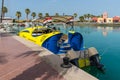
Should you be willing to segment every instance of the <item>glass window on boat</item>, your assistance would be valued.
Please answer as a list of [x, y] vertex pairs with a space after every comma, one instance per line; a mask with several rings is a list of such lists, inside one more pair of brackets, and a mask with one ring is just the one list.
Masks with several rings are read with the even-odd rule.
[[53, 32], [53, 30], [49, 28], [37, 28], [33, 31], [32, 36], [35, 36], [33, 37], [39, 36], [43, 34], [47, 34]]
[[53, 30], [49, 28], [47, 28], [43, 31], [45, 34], [53, 32]]
[[53, 30], [49, 28], [40, 28], [35, 31], [40, 32], [41, 32], [45, 34], [52, 32], [53, 32]]
[[39, 36], [43, 34], [43, 32], [37, 29], [36, 29], [32, 32], [32, 36], [35, 37]]
[[21, 32], [29, 33], [31, 33], [27, 30], [25, 30]]

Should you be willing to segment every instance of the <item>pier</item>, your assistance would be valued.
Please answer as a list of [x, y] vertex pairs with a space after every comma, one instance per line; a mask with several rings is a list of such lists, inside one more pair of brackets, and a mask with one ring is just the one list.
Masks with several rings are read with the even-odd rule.
[[80, 69], [73, 65], [72, 66], [71, 68], [63, 68], [59, 66], [63, 63], [62, 58], [54, 54], [46, 49], [35, 44], [29, 41], [12, 34], [11, 34], [7, 32], [3, 32], [3, 30], [1, 30], [0, 33], [0, 80], [98, 80], [98, 79]]

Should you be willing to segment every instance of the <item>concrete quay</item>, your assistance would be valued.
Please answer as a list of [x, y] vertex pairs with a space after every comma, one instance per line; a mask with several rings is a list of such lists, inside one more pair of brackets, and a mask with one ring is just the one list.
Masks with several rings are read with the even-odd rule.
[[12, 34], [0, 32], [0, 80], [98, 80], [98, 79], [94, 77], [80, 69], [73, 65], [71, 68], [63, 68], [59, 66], [63, 63], [62, 58], [54, 54], [46, 49], [35, 44], [29, 41], [19, 37], [15, 35], [10, 35]]

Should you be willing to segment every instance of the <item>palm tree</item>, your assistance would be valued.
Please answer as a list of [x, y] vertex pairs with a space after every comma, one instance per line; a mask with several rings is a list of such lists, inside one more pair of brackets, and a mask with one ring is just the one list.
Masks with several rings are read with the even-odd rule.
[[96, 17], [96, 16], [91, 14], [91, 18]]
[[75, 19], [77, 17], [77, 13], [75, 13], [73, 15]]
[[59, 13], [56, 13], [55, 16], [59, 16]]
[[2, 4], [1, 11], [1, 22], [2, 24], [2, 20], [3, 14], [2, 16], [3, 12], [2, 14], [4, 4], [4, 0], [2, 0]]
[[41, 19], [43, 16], [43, 14], [42, 13], [38, 13], [38, 17]]
[[30, 9], [26, 8], [28, 9], [25, 9], [26, 16], [26, 20], [28, 20], [28, 16], [30, 13]]
[[87, 15], [88, 20], [91, 16], [91, 14], [87, 14]]
[[36, 17], [36, 13], [34, 12], [32, 12], [31, 17], [32, 15], [33, 19]]
[[96, 17], [103, 17], [103, 14], [99, 15]]
[[89, 22], [90, 22], [91, 14], [86, 14]]
[[49, 17], [49, 13], [45, 13], [45, 17]]
[[21, 16], [21, 13], [22, 12], [18, 11], [16, 12], [16, 16], [18, 19], [18, 21]]
[[85, 20], [86, 20], [87, 16], [87, 14], [85, 14], [83, 15]]
[[3, 19], [5, 17], [5, 13], [9, 12], [8, 11], [7, 7], [4, 6], [2, 10]]
[[80, 16], [79, 18], [80, 22], [84, 22], [84, 16]]

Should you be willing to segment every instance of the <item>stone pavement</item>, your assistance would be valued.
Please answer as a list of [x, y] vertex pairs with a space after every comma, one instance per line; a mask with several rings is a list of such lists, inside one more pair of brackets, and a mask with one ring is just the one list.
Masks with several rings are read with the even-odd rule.
[[57, 71], [53, 69], [50, 65], [43, 61], [43, 60], [37, 55], [43, 51], [41, 50], [33, 50], [30, 48], [29, 48], [12, 37], [14, 35], [7, 34], [9, 33], [4, 33], [0, 32], [0, 80], [64, 80], [63, 77], [60, 76]]
[[[55, 69], [59, 74], [60, 76], [61, 74], [63, 78], [64, 77], [65, 80], [98, 80], [98, 79], [91, 75], [87, 73], [81, 69], [73, 65], [72, 66], [71, 68], [63, 68], [60, 66], [63, 62], [62, 58], [62, 54], [61, 57], [59, 54], [59, 56], [54, 54], [46, 49], [39, 46], [30, 41], [27, 40], [23, 38], [21, 38], [17, 36], [13, 36], [14, 38], [15, 39], [22, 43], [23, 44], [30, 48], [34, 51], [41, 51], [39, 55], [40, 57], [41, 58], [50, 65], [51, 65], [51, 67]], [[70, 54], [75, 54], [74, 51]]]

